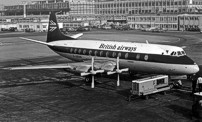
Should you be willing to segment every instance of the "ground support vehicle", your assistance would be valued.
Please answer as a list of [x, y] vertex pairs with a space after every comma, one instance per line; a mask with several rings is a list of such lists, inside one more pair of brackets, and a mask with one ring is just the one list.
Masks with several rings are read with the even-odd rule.
[[132, 82], [132, 86], [131, 95], [129, 97], [129, 102], [131, 99], [131, 97], [136, 96], [143, 96], [147, 99], [148, 99], [148, 95], [156, 93], [161, 92], [165, 93], [166, 90], [170, 90], [169, 80], [167, 79], [169, 79], [167, 75], [155, 75], [157, 76], [153, 76], [145, 78], [134, 80]]
[[193, 98], [192, 113], [192, 117], [195, 117], [197, 119], [202, 120], [202, 92], [196, 92], [195, 94], [194, 92]]

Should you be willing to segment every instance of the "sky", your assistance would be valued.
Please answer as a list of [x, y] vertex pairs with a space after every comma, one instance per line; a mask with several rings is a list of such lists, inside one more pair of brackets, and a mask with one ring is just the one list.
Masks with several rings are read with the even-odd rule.
[[26, 2], [34, 1], [38, 1], [36, 0], [0, 0], [0, 5], [3, 5], [1, 4], [6, 5], [15, 5], [22, 4], [22, 1], [28, 1]]

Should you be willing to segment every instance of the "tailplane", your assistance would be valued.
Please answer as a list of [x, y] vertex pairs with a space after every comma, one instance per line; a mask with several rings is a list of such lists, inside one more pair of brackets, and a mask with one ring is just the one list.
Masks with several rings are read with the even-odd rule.
[[47, 42], [50, 42], [60, 40], [74, 40], [76, 39], [65, 35], [62, 33], [61, 32], [58, 25], [55, 12], [51, 12], [49, 19], [48, 33], [47, 36]]

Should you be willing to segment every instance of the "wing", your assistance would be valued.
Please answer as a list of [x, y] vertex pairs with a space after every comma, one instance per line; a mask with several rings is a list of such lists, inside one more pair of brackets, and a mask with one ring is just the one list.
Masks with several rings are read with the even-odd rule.
[[[88, 72], [91, 70], [91, 63], [90, 61], [86, 61], [84, 62], [80, 62], [64, 64], [45, 65], [35, 65], [37, 66], [31, 65], [15, 67], [10, 67], [4, 68], [2, 69], [9, 70], [21, 70], [38, 69], [69, 69], [69, 71], [74, 71], [79, 73]], [[102, 61], [95, 61], [94, 68], [96, 70], [113, 71], [116, 66], [116, 62], [110, 61], [104, 61], [100, 60]]]
[[72, 68], [66, 64], [58, 64], [56, 65], [39, 65], [35, 66], [31, 65], [26, 66], [12, 67], [3, 68], [3, 69], [10, 70], [21, 70], [36, 69], [59, 69]]

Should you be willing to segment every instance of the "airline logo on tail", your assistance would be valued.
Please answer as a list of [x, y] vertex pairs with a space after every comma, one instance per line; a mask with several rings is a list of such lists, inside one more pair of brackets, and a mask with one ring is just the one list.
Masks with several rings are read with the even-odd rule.
[[57, 28], [56, 23], [52, 20], [50, 20], [50, 24], [49, 22], [50, 27], [49, 31], [52, 32]]

